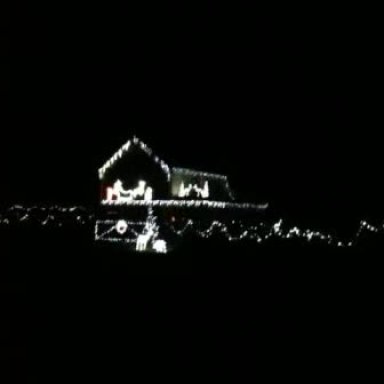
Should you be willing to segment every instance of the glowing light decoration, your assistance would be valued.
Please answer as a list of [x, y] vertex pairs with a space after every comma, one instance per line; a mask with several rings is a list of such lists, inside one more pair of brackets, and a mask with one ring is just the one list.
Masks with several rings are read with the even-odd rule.
[[223, 183], [225, 189], [227, 193], [231, 200], [235, 200], [235, 198], [232, 190], [229, 185], [228, 176], [213, 173], [198, 171], [185, 168], [175, 167], [172, 168], [172, 173], [178, 175], [185, 175], [193, 177], [199, 177], [206, 178], [209, 180], [217, 180]]
[[104, 163], [104, 164], [98, 171], [100, 180], [104, 179], [105, 172], [115, 164], [117, 160], [121, 159], [125, 153], [127, 153], [132, 146], [137, 146], [145, 153], [152, 158], [155, 163], [159, 164], [162, 170], [166, 175], [168, 182], [171, 177], [171, 172], [169, 166], [162, 160], [157, 156], [154, 155], [152, 150], [145, 144], [136, 137], [135, 136], [132, 140], [128, 140], [118, 151], [114, 153], [112, 157]]
[[151, 187], [147, 187], [145, 190], [144, 196], [144, 200], [147, 201], [151, 201], [153, 196], [153, 191]]
[[199, 186], [195, 184], [189, 184], [186, 188], [183, 181], [180, 185], [179, 192], [178, 196], [183, 198], [185, 197], [189, 197], [192, 191], [192, 190], [196, 192], [197, 196], [202, 198], [205, 199], [209, 197], [209, 194], [208, 181], [205, 181], [204, 186], [203, 188], [199, 188]]
[[208, 208], [225, 209], [234, 209], [255, 210], [264, 211], [268, 206], [268, 204], [237, 203], [228, 202], [222, 201], [198, 200], [157, 200], [147, 201], [143, 200], [121, 201], [114, 200], [112, 201], [104, 200], [100, 202], [103, 205], [126, 206], [136, 206], [159, 207], [186, 207], [197, 208], [204, 207]]
[[153, 248], [156, 252], [161, 253], [167, 253], [167, 244], [165, 240], [159, 239], [160, 240], [155, 240], [153, 244]]
[[[224, 221], [209, 219], [217, 212], [213, 210], [233, 210], [247, 213], [246, 217], [250, 219], [249, 213], [263, 212], [269, 205], [233, 202], [234, 198], [226, 176], [182, 168], [171, 168], [158, 157], [153, 154], [152, 150], [135, 137], [123, 145], [99, 170], [99, 176], [104, 185], [108, 183], [104, 178], [109, 169], [133, 147], [137, 147], [161, 167], [160, 174], [165, 172], [169, 185], [169, 197], [176, 196], [180, 199], [170, 199], [165, 195], [163, 200], [153, 199], [153, 189], [143, 180], [132, 180], [135, 186], [131, 189], [124, 189], [122, 180], [118, 179], [106, 188], [105, 199], [100, 202], [103, 207], [100, 211], [103, 215], [99, 218], [84, 207], [32, 207], [14, 206], [0, 213], [0, 226], [8, 225], [32, 223], [44, 226], [53, 226], [62, 227], [66, 225], [77, 226], [84, 225], [87, 231], [89, 224], [94, 224], [94, 238], [98, 240], [129, 245], [129, 249], [141, 252], [167, 253], [174, 245], [173, 241], [184, 236], [188, 233], [199, 238], [206, 239], [213, 237], [233, 242], [246, 240], [261, 243], [272, 240], [297, 240], [310, 243], [323, 243], [337, 247], [352, 247], [367, 235], [379, 233], [384, 235], [384, 225], [374, 226], [365, 221], [361, 222], [356, 235], [346, 240], [330, 234], [286, 225], [282, 219], [275, 222], [261, 222], [261, 216], [255, 215], [258, 224], [252, 224], [239, 220], [228, 221], [230, 214], [225, 214]], [[147, 215], [136, 220], [129, 218], [130, 212], [142, 215], [143, 209], [127, 209], [132, 207], [142, 207], [147, 209]], [[198, 219], [187, 218], [190, 212], [201, 208]], [[154, 213], [155, 209], [162, 213], [162, 221], [160, 226]], [[180, 217], [176, 218], [173, 208], [182, 208]], [[224, 196], [225, 201], [214, 199], [220, 196]], [[198, 216], [196, 211], [190, 216]], [[209, 209], [211, 214], [205, 215]], [[162, 182], [159, 178], [159, 188]], [[197, 196], [194, 200], [191, 195]]]
[[121, 219], [116, 222], [116, 220], [97, 220], [95, 227], [95, 239], [104, 241], [125, 243], [134, 245], [134, 250], [141, 252], [167, 253], [168, 251], [167, 243], [165, 239], [160, 238], [159, 227], [157, 223], [157, 219], [153, 212], [153, 208], [148, 208], [147, 217], [145, 221], [128, 221]]
[[136, 246], [136, 250], [140, 251], [144, 251], [147, 250], [147, 246], [150, 239], [154, 236], [154, 232], [152, 228], [149, 228], [145, 233], [141, 234], [137, 237]]
[[137, 187], [133, 189], [124, 190], [121, 180], [117, 180], [112, 187], [107, 187], [107, 197], [105, 203], [113, 202], [117, 202], [122, 203], [129, 202], [141, 197], [146, 201], [152, 200], [152, 195], [153, 191], [151, 187], [147, 187], [145, 181], [140, 180]]
[[160, 253], [166, 253], [167, 251], [166, 241], [158, 238], [159, 236], [159, 227], [156, 222], [156, 218], [153, 213], [153, 210], [149, 207], [147, 219], [143, 229], [142, 233], [137, 236], [136, 245], [136, 251], [147, 251], [149, 250]]
[[123, 234], [126, 233], [127, 229], [128, 229], [128, 225], [126, 221], [124, 220], [119, 220], [116, 225], [116, 230], [119, 234]]

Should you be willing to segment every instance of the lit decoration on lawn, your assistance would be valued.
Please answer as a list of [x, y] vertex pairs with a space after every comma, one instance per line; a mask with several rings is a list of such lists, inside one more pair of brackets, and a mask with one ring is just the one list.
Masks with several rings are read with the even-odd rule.
[[150, 240], [154, 235], [154, 229], [150, 227], [145, 229], [147, 230], [142, 234], [138, 235], [136, 243], [136, 250], [139, 251], [143, 251], [147, 250], [147, 247], [148, 243]]
[[121, 180], [117, 180], [112, 187], [107, 187], [107, 197], [104, 203], [115, 202], [115, 201], [120, 203], [129, 202], [138, 198], [139, 197], [143, 198], [146, 202], [152, 200], [152, 192], [153, 192], [151, 187], [147, 186], [145, 181], [140, 180], [137, 187], [133, 189], [124, 190]]
[[148, 245], [152, 243], [156, 240], [159, 235], [159, 228], [156, 223], [156, 219], [153, 214], [153, 210], [149, 208], [147, 218], [142, 232], [137, 236], [136, 245], [136, 251], [144, 251], [148, 250]]
[[[135, 250], [140, 252], [145, 251], [150, 252], [163, 253], [167, 253], [167, 243], [165, 239], [160, 238], [159, 226], [157, 223], [157, 219], [153, 212], [153, 208], [148, 208], [147, 218], [145, 222], [135, 221], [118, 220], [116, 223], [114, 220], [98, 220], [96, 223], [95, 234], [96, 240], [103, 240], [131, 244], [135, 244]], [[103, 231], [99, 229], [103, 227]]]
[[126, 221], [124, 220], [119, 220], [116, 225], [116, 231], [121, 235], [125, 233], [126, 233], [127, 229], [128, 229], [128, 225]]
[[155, 240], [153, 244], [153, 250], [157, 252], [158, 253], [167, 253], [167, 245], [165, 241], [166, 240], [158, 239], [160, 240]]

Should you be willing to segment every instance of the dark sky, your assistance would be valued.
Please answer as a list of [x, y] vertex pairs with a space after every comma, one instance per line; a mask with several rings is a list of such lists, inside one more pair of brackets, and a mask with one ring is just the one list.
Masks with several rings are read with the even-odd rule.
[[201, 5], [191, 2], [143, 4], [139, 9], [123, 3], [96, 3], [92, 2], [15, 4], [14, 20], [3, 31], [2, 46], [10, 45], [9, 66], [11, 74], [5, 76], [6, 94], [5, 112], [11, 118], [1, 126], [6, 165], [3, 203], [31, 202], [94, 204], [97, 195], [96, 170], [112, 153], [134, 133], [144, 140], [163, 158], [173, 164], [227, 173], [236, 191], [244, 200], [269, 201], [284, 215], [313, 223], [336, 223], [362, 217], [382, 217], [382, 140], [378, 137], [382, 122], [382, 95], [378, 79], [379, 38], [375, 11], [351, 7], [339, 9], [316, 6], [297, 7], [276, 5], [251, 7], [209, 1]]

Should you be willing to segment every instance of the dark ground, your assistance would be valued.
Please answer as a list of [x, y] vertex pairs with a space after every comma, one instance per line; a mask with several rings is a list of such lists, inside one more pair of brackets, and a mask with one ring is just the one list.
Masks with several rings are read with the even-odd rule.
[[34, 382], [78, 379], [87, 381], [102, 377], [109, 381], [119, 377], [133, 377], [135, 371], [142, 376], [201, 377], [203, 367], [209, 368], [209, 378], [230, 370], [238, 361], [244, 366], [241, 373], [234, 367], [234, 373], [238, 378], [249, 366], [258, 376], [267, 371], [272, 378], [276, 375], [305, 374], [304, 366], [323, 374], [334, 364], [342, 370], [364, 354], [368, 355], [379, 336], [378, 331], [383, 320], [380, 307], [381, 297], [381, 282], [378, 267], [383, 248], [382, 237], [351, 249], [342, 249], [326, 246], [320, 247], [297, 242], [276, 241], [260, 245], [249, 243], [232, 244], [206, 240], [188, 242], [169, 255], [159, 255], [128, 253], [115, 246], [93, 243], [91, 227], [64, 228], [29, 228], [25, 226], [7, 227], [1, 231], [3, 252], [4, 240], [8, 249], [7, 258], [2, 251], [1, 266], [1, 325], [2, 357], [8, 364], [2, 375], [11, 382]]

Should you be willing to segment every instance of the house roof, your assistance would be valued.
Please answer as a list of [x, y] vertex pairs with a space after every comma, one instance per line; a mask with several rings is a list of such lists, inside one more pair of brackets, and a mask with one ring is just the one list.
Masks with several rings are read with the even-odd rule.
[[104, 164], [98, 171], [100, 180], [101, 178], [102, 180], [106, 172], [110, 167], [126, 153], [128, 152], [130, 148], [134, 146], [138, 147], [142, 150], [151, 158], [160, 165], [163, 171], [166, 175], [168, 180], [170, 180], [170, 174], [171, 174], [169, 166], [166, 163], [153, 153], [152, 149], [148, 147], [145, 143], [140, 140], [135, 136], [129, 140], [116, 151]]
[[177, 173], [182, 173], [187, 175], [196, 176], [201, 176], [214, 179], [220, 179], [224, 181], [227, 179], [227, 176], [225, 175], [215, 173], [211, 173], [192, 169], [186, 168], [176, 167], [172, 167], [172, 172]]

